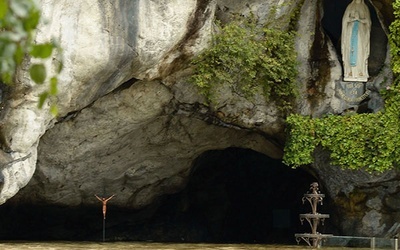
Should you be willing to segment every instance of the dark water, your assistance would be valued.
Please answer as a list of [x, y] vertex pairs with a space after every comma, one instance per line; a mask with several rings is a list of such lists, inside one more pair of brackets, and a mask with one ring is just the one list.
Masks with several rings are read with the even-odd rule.
[[[100, 243], [98, 242], [0, 242], [0, 250], [30, 250], [34, 249], [65, 250], [75, 249], [96, 250], [108, 250], [110, 249], [123, 250], [127, 249], [132, 250], [192, 250], [196, 249], [207, 250], [269, 250], [278, 249], [282, 250], [305, 249], [313, 249], [305, 245], [273, 245], [251, 244], [187, 244], [165, 243], [147, 243], [125, 242]], [[324, 249], [336, 250], [343, 249], [349, 249], [347, 248], [321, 248]], [[365, 248], [356, 248], [358, 250]]]

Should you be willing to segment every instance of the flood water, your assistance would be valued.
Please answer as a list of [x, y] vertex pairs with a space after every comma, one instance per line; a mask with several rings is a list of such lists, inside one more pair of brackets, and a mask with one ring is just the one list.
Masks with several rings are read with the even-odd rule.
[[306, 246], [292, 246], [276, 245], [246, 244], [190, 244], [162, 243], [114, 242], [107, 243], [98, 242], [100, 243], [90, 242], [2, 242], [0, 245], [0, 249], [10, 250], [39, 249], [64, 250], [76, 249], [97, 250], [107, 250], [111, 249], [122, 250], [128, 249], [141, 250], [192, 250], [196, 249], [209, 250], [260, 250], [279, 249], [283, 250], [290, 249], [310, 249]]
[[[0, 242], [0, 249], [5, 250], [37, 250], [41, 249], [62, 250], [80, 249], [91, 250], [107, 250], [111, 249], [122, 250], [128, 249], [141, 250], [192, 250], [196, 249], [207, 250], [270, 250], [277, 249], [282, 250], [305, 249], [313, 249], [305, 245], [273, 245], [251, 244], [188, 244], [166, 243], [148, 243], [126, 242], [104, 242], [106, 243], [98, 242]], [[323, 248], [321, 249], [328, 249], [332, 250], [347, 249], [342, 247], [336, 248]], [[356, 248], [359, 250], [363, 248]]]

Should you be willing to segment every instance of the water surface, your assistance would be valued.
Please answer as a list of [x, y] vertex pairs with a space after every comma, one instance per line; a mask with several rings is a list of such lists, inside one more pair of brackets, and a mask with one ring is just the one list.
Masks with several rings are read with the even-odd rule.
[[266, 250], [278, 249], [282, 250], [305, 249], [310, 249], [306, 246], [296, 246], [272, 245], [250, 244], [187, 244], [165, 243], [154, 243], [120, 242], [108, 242], [104, 243], [86, 242], [0, 242], [0, 249], [9, 250], [41, 249], [62, 250], [72, 249], [101, 250], [111, 249], [122, 250], [128, 249], [141, 250], [192, 250], [196, 249], [209, 250]]
[[[192, 250], [196, 249], [207, 250], [271, 250], [276, 249], [283, 250], [306, 249], [313, 249], [305, 245], [273, 245], [251, 244], [187, 244], [165, 243], [151, 243], [129, 242], [104, 242], [106, 243], [98, 242], [0, 242], [0, 249], [5, 250], [37, 250], [41, 249], [61, 250], [81, 249], [90, 250], [110, 250], [108, 249], [123, 250], [127, 249], [132, 250]], [[322, 249], [338, 250], [349, 249], [344, 247], [334, 248], [327, 248], [323, 247]], [[355, 248], [358, 250], [365, 249], [363, 248]]]

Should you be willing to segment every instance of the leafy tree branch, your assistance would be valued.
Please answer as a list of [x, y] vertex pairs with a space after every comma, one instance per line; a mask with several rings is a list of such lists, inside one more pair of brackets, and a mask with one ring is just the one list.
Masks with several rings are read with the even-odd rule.
[[[0, 81], [11, 86], [15, 81], [15, 75], [18, 68], [22, 63], [25, 58], [36, 58], [35, 63], [30, 63], [29, 74], [32, 80], [37, 84], [48, 84], [47, 90], [40, 94], [38, 105], [41, 109], [48, 98], [52, 101], [57, 94], [57, 84], [58, 80], [57, 76], [62, 69], [61, 47], [54, 41], [39, 44], [34, 42], [35, 31], [40, 21], [41, 12], [35, 0], [0, 0]], [[57, 56], [55, 71], [54, 75], [48, 76], [49, 71], [45, 66], [44, 61], [52, 57], [53, 55]], [[52, 102], [51, 109], [51, 113], [57, 115], [57, 108], [54, 102]]]

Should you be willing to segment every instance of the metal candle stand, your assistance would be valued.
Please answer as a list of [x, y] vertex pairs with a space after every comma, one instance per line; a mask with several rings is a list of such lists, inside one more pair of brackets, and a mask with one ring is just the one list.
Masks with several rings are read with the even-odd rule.
[[310, 192], [306, 194], [302, 197], [303, 205], [307, 200], [310, 204], [312, 209], [312, 213], [300, 214], [300, 220], [303, 225], [305, 219], [309, 224], [311, 228], [311, 233], [295, 234], [296, 240], [298, 245], [302, 239], [310, 246], [315, 247], [320, 247], [321, 241], [325, 238], [332, 237], [332, 234], [322, 234], [317, 232], [317, 229], [320, 222], [323, 224], [325, 219], [329, 218], [329, 214], [321, 214], [317, 212], [317, 206], [319, 202], [322, 205], [323, 198], [326, 196], [324, 194], [320, 194], [317, 181], [310, 185]]

